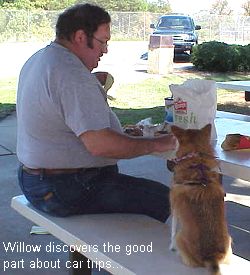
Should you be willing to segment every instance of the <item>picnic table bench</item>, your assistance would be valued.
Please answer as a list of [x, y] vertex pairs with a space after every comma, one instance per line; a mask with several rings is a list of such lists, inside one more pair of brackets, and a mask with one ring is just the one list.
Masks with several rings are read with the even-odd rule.
[[[63, 218], [49, 216], [33, 208], [27, 201], [23, 195], [12, 198], [11, 206], [22, 215], [28, 219], [41, 226], [53, 235], [71, 247], [84, 248], [78, 252], [73, 252], [68, 263], [68, 267], [77, 260], [81, 262], [81, 269], [71, 269], [71, 274], [76, 275], [82, 274], [87, 275], [91, 275], [91, 267], [97, 264], [112, 274], [123, 275], [151, 275], [155, 274], [160, 275], [207, 275], [207, 270], [204, 268], [192, 268], [187, 266], [182, 263], [178, 255], [169, 250], [170, 240], [170, 226], [162, 223], [152, 218], [143, 215], [119, 214], [83, 215]], [[221, 265], [222, 275], [233, 275], [238, 274], [245, 275], [249, 274], [250, 262], [233, 254], [231, 265]], [[85, 250], [87, 246], [90, 249], [92, 244], [92, 249]]]

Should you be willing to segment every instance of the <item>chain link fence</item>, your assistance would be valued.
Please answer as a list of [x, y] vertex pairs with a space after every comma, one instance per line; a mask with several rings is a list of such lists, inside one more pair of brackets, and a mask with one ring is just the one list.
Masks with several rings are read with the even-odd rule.
[[[58, 11], [45, 11], [39, 10], [35, 11], [15, 10], [10, 10], [0, 9], [0, 42], [13, 42], [36, 41], [45, 41], [52, 40], [54, 37], [55, 24], [59, 13]], [[194, 18], [195, 24], [199, 25], [203, 28], [199, 32], [199, 42], [215, 40], [228, 43], [245, 44], [250, 44], [250, 16], [222, 16], [199, 13], [192, 16]], [[138, 40], [147, 41], [153, 30], [149, 28], [150, 23], [156, 23], [161, 14], [144, 12], [110, 12], [112, 20], [112, 40]]]

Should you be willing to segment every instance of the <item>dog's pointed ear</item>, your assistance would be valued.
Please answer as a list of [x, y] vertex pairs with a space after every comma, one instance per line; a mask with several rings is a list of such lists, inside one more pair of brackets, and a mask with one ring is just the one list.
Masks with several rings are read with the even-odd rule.
[[210, 138], [211, 134], [212, 125], [210, 124], [208, 124], [201, 129], [204, 135]]
[[172, 133], [177, 137], [180, 137], [183, 133], [184, 130], [181, 128], [177, 126], [173, 125], [172, 127], [171, 125], [171, 129]]

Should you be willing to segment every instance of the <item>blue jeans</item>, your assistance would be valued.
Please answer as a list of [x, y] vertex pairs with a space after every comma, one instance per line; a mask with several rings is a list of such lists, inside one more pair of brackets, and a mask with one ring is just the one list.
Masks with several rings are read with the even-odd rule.
[[19, 184], [28, 201], [36, 208], [53, 216], [67, 216], [79, 214], [121, 213], [145, 214], [160, 221], [165, 222], [170, 213], [169, 196], [169, 188], [161, 183], [146, 179], [134, 177], [119, 173], [117, 165], [115, 165], [101, 168], [92, 168], [79, 172], [70, 174], [50, 175], [32, 175], [23, 170], [21, 165], [18, 172]]

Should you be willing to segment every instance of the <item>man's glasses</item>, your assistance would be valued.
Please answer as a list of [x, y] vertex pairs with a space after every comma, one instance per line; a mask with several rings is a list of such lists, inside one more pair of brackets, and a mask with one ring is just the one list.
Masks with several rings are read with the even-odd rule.
[[94, 39], [100, 43], [103, 49], [107, 49], [108, 47], [108, 46], [107, 42], [105, 42], [99, 39], [94, 36], [93, 37]]

